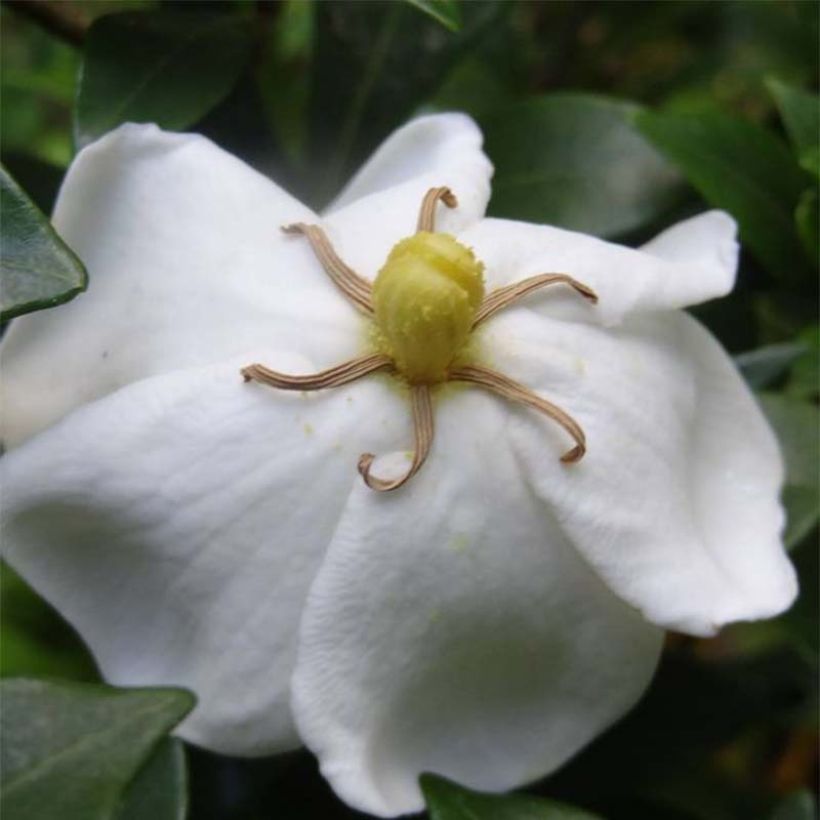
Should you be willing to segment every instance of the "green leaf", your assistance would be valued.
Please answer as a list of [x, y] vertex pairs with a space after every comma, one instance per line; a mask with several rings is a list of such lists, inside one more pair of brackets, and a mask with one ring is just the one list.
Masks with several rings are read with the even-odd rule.
[[820, 97], [770, 77], [766, 84], [774, 99], [790, 139], [799, 155], [808, 149], [815, 148], [820, 142]]
[[318, 206], [328, 201], [347, 177], [391, 130], [403, 123], [436, 90], [451, 67], [510, 5], [496, 0], [466, 3], [461, 6], [463, 21], [460, 30], [452, 35], [427, 15], [418, 14], [409, 4], [384, 0], [366, 2], [325, 2], [316, 4], [315, 55], [309, 115], [312, 165], [316, 169], [315, 192], [310, 198]]
[[802, 790], [793, 793], [784, 798], [777, 806], [771, 816], [771, 820], [815, 820], [817, 813], [817, 806], [813, 796], [808, 790]]
[[127, 12], [103, 16], [93, 24], [86, 37], [85, 58], [80, 76], [75, 113], [75, 142], [81, 147], [124, 122], [153, 122], [172, 131], [186, 128], [199, 119], [228, 94], [240, 75], [250, 55], [251, 31], [248, 21], [239, 16], [164, 10], [143, 12]]
[[704, 112], [694, 115], [640, 112], [635, 121], [640, 131], [677, 164], [692, 184], [708, 202], [731, 213], [739, 223], [742, 240], [772, 273], [788, 277], [798, 275], [806, 266], [805, 256], [794, 226], [794, 208], [805, 186], [805, 177], [786, 147], [776, 137], [757, 125], [716, 112]]
[[77, 634], [48, 603], [43, 600], [6, 562], [0, 562], [0, 677], [50, 677], [95, 682], [99, 680], [99, 675], [89, 652]]
[[820, 212], [818, 204], [818, 188], [810, 188], [803, 192], [795, 210], [795, 218], [798, 234], [810, 259], [817, 263], [820, 246]]
[[820, 146], [815, 145], [800, 153], [799, 162], [801, 168], [813, 176], [816, 180], [820, 180]]
[[122, 808], [117, 816], [117, 820], [183, 820], [187, 812], [187, 771], [184, 746], [178, 739], [165, 737], [155, 751], [133, 780], [125, 796]]
[[786, 389], [787, 394], [793, 398], [806, 399], [816, 403], [820, 389], [818, 381], [818, 373], [820, 373], [820, 326], [816, 322], [803, 329], [797, 337], [797, 342], [806, 345], [806, 353], [797, 360], [793, 365]]
[[579, 94], [551, 94], [506, 106], [482, 121], [486, 140], [486, 150], [496, 167], [490, 211], [493, 215], [546, 223], [609, 237], [635, 230], [653, 221], [678, 202], [683, 188], [681, 176], [632, 126], [631, 119], [639, 109], [632, 104]]
[[446, 28], [454, 32], [458, 31], [461, 26], [461, 19], [460, 10], [456, 0], [404, 0], [413, 6], [425, 13], [437, 21]]
[[769, 345], [735, 356], [734, 360], [750, 387], [754, 389], [762, 389], [786, 374], [793, 363], [809, 350], [805, 344], [798, 342], [788, 342]]
[[597, 816], [573, 807], [549, 800], [522, 795], [496, 795], [477, 792], [458, 785], [442, 777], [431, 774], [423, 774], [419, 780], [429, 812], [431, 820], [596, 820]]
[[0, 262], [0, 322], [25, 313], [55, 306], [71, 299], [87, 287], [87, 275], [82, 263], [55, 232], [48, 221], [4, 169], [0, 166], [0, 243], [3, 247]]
[[72, 684], [33, 679], [11, 679], [0, 684], [3, 707], [0, 721], [4, 741], [1, 748], [0, 801], [8, 817], [44, 820], [116, 820], [127, 788], [162, 739], [194, 706], [194, 698], [188, 691], [168, 689], [118, 689], [100, 685]]
[[813, 531], [820, 519], [820, 502], [817, 497], [820, 489], [816, 486], [788, 485], [783, 488], [782, 499], [787, 515], [787, 524], [783, 539], [787, 550], [793, 550]]
[[820, 478], [817, 471], [816, 460], [820, 447], [820, 412], [815, 405], [778, 394], [759, 394], [761, 405], [779, 440], [786, 465], [786, 486], [782, 497], [788, 514], [787, 528], [784, 540], [788, 547], [793, 547], [811, 530], [820, 518]]

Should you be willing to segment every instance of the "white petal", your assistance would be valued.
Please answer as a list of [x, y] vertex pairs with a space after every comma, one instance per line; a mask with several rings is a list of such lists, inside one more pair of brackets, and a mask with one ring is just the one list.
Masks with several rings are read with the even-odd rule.
[[[83, 150], [70, 168], [55, 209], [54, 226], [89, 267], [90, 290], [67, 305], [15, 320], [2, 349], [4, 381], [4, 438], [12, 445], [55, 421], [73, 408], [135, 380], [174, 369], [218, 362], [261, 343], [304, 351], [325, 366], [353, 354], [351, 344], [359, 341], [358, 318], [327, 278], [302, 238], [282, 235], [280, 225], [297, 220], [314, 221], [311, 212], [271, 182], [202, 137], [167, 133], [149, 125], [125, 125]], [[310, 333], [305, 333], [305, 316], [310, 315]]]
[[546, 289], [528, 297], [526, 304], [534, 309], [546, 309], [550, 315], [578, 321], [596, 320], [606, 325], [618, 324], [628, 313], [685, 307], [727, 294], [733, 286], [737, 262], [736, 226], [731, 217], [721, 211], [711, 211], [673, 226], [637, 251], [583, 234], [548, 226], [494, 219], [484, 220], [461, 234], [459, 239], [473, 248], [485, 265], [488, 288], [506, 285], [539, 273], [565, 273], [593, 288], [599, 296], [598, 306], [590, 306], [562, 285]]
[[553, 508], [569, 538], [612, 589], [660, 626], [707, 636], [727, 622], [768, 617], [786, 609], [796, 594], [795, 575], [781, 545], [783, 514], [778, 498], [783, 472], [776, 441], [751, 395], [720, 346], [695, 320], [683, 313], [671, 312], [632, 318], [618, 329], [607, 331], [591, 325], [553, 321], [523, 309], [513, 309], [494, 318], [484, 334], [484, 346], [493, 356], [492, 364], [565, 409], [586, 431], [588, 451], [581, 463], [567, 466], [557, 460], [568, 441], [555, 425], [526, 410], [518, 413], [514, 435], [520, 457], [541, 497]]
[[532, 493], [505, 438], [506, 408], [476, 390], [446, 390], [437, 402], [436, 438], [430, 459], [408, 485], [392, 494], [378, 495], [357, 484], [307, 602], [293, 688], [294, 712], [302, 739], [318, 756], [324, 773], [341, 797], [354, 807], [385, 817], [422, 808], [416, 777], [423, 771], [437, 772], [474, 788], [496, 790], [514, 787], [552, 771], [630, 707], [648, 684], [658, 655], [661, 633], [616, 598], [577, 555], [550, 510]]
[[[108, 680], [119, 685], [179, 685], [195, 691], [199, 705], [179, 732], [186, 739], [223, 753], [257, 755], [293, 747], [299, 743], [291, 721], [288, 690], [303, 599], [335, 527], [352, 484], [360, 482], [355, 463], [363, 450], [383, 448], [410, 432], [403, 400], [377, 376], [324, 393], [294, 394], [242, 382], [236, 364], [178, 372], [145, 380], [85, 406], [3, 458], [3, 549], [9, 561], [81, 632]], [[309, 361], [281, 355], [275, 363], [296, 370], [310, 370]]]
[[466, 115], [450, 113], [421, 117], [400, 128], [383, 143], [325, 214], [324, 223], [343, 258], [363, 276], [373, 280], [395, 243], [416, 232], [416, 221], [423, 196], [430, 188], [444, 185], [449, 186], [458, 198], [458, 206], [453, 210], [439, 204], [436, 215], [436, 229], [456, 234], [483, 217], [490, 194], [491, 164], [482, 150], [482, 135], [475, 123]]

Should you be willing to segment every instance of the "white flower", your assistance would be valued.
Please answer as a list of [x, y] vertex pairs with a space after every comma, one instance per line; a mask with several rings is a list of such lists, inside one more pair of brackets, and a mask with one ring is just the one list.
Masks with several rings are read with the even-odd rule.
[[200, 703], [179, 734], [196, 743], [227, 754], [259, 755], [307, 744], [342, 799], [373, 814], [391, 815], [421, 808], [416, 776], [427, 769], [483, 789], [508, 789], [551, 771], [627, 710], [649, 684], [665, 627], [708, 636], [729, 620], [762, 618], [782, 611], [795, 596], [795, 575], [781, 548], [781, 463], [774, 438], [723, 350], [699, 324], [678, 309], [729, 292], [737, 263], [733, 222], [712, 211], [677, 225], [636, 251], [556, 228], [483, 218], [491, 173], [476, 126], [460, 114], [418, 118], [386, 140], [320, 222], [342, 259], [369, 281], [399, 240], [414, 233], [419, 204], [430, 187], [450, 186], [459, 206], [434, 210], [439, 230], [452, 233], [484, 263], [487, 291], [545, 272], [565, 272], [598, 293], [596, 306], [563, 284], [535, 292], [487, 319], [469, 341], [467, 359], [501, 372], [563, 409], [586, 433], [587, 455], [577, 464], [560, 463], [568, 435], [554, 421], [472, 384], [433, 387], [435, 435], [429, 457], [413, 479], [394, 493], [373, 492], [355, 472], [361, 453], [394, 453], [372, 465], [376, 476], [400, 475], [413, 438], [407, 388], [386, 372], [320, 392], [294, 393], [242, 381], [239, 369], [257, 361], [284, 373], [312, 373], [374, 351], [370, 323], [333, 285], [304, 237], [285, 235], [279, 226], [320, 220], [285, 192], [200, 136], [166, 134], [151, 126], [124, 126], [82, 151], [69, 171], [56, 209], [54, 224], [90, 268], [90, 291], [70, 304], [15, 321], [3, 348], [6, 440], [15, 448], [4, 459], [4, 554], [83, 634], [107, 679], [117, 684], [177, 684], [194, 690]]

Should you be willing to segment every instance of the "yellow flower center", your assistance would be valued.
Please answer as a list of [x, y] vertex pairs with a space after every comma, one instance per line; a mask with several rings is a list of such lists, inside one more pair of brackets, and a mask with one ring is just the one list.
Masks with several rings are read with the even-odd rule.
[[396, 490], [416, 474], [426, 460], [434, 438], [433, 390], [438, 383], [450, 381], [471, 383], [540, 412], [557, 422], [574, 440], [575, 446], [560, 457], [566, 464], [578, 462], [586, 451], [585, 435], [579, 424], [559, 407], [502, 374], [469, 361], [456, 361], [472, 330], [498, 312], [546, 286], [559, 283], [569, 286], [590, 302], [598, 301], [593, 290], [564, 273], [542, 273], [485, 293], [483, 278], [484, 267], [470, 249], [448, 234], [435, 231], [435, 211], [438, 201], [450, 208], [457, 208], [457, 199], [447, 186], [432, 188], [423, 197], [415, 234], [395, 244], [373, 284], [342, 261], [321, 226], [298, 223], [282, 227], [286, 233], [305, 236], [326, 273], [352, 305], [374, 321], [377, 351], [310, 375], [287, 375], [255, 362], [241, 369], [244, 379], [286, 390], [320, 390], [344, 385], [377, 371], [392, 370], [410, 383], [410, 400], [416, 445], [410, 466], [403, 476], [387, 480], [371, 474], [375, 455], [363, 452], [357, 466], [367, 486], [380, 492]]
[[393, 360], [397, 369], [413, 384], [432, 384], [446, 380], [448, 368], [468, 338], [484, 296], [483, 265], [470, 250], [449, 234], [421, 231], [396, 243], [375, 279], [372, 296], [378, 349]]

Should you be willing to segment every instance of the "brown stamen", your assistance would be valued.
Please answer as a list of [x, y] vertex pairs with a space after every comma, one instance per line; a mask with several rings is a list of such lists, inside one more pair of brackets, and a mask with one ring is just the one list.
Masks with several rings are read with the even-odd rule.
[[483, 387], [509, 400], [523, 404], [545, 414], [561, 426], [576, 441], [576, 446], [562, 455], [560, 460], [565, 463], [573, 463], [579, 461], [586, 452], [585, 434], [579, 424], [563, 410], [511, 379], [495, 371], [483, 367], [473, 366], [463, 366], [449, 371], [449, 380], [470, 382]]
[[331, 279], [349, 300], [359, 309], [369, 315], [373, 313], [372, 296], [372, 286], [370, 282], [359, 275], [339, 257], [330, 241], [322, 228], [316, 225], [309, 225], [305, 223], [295, 223], [281, 227], [284, 232], [290, 234], [301, 234], [307, 238], [316, 256]]
[[430, 450], [434, 435], [434, 421], [430, 389], [428, 385], [414, 385], [411, 389], [411, 400], [415, 440], [415, 449], [410, 467], [407, 473], [398, 479], [392, 481], [388, 481], [372, 476], [370, 470], [376, 455], [367, 452], [361, 456], [358, 463], [358, 469], [368, 487], [374, 490], [382, 492], [394, 490], [405, 484], [421, 467], [424, 463]]
[[417, 225], [417, 232], [435, 232], [435, 214], [437, 202], [440, 200], [449, 208], [453, 208], [457, 207], [458, 201], [456, 197], [448, 187], [444, 186], [430, 189], [424, 196], [420, 209]]
[[246, 382], [253, 380], [280, 389], [310, 391], [340, 386], [349, 383], [378, 370], [394, 367], [392, 360], [385, 355], [376, 354], [354, 359], [332, 368], [314, 374], [299, 376], [293, 376], [274, 371], [260, 364], [252, 364], [241, 369], [242, 376]]
[[484, 299], [477, 313], [473, 323], [473, 329], [494, 314], [521, 299], [536, 290], [549, 285], [562, 283], [570, 286], [579, 294], [593, 303], [597, 303], [599, 297], [592, 289], [567, 274], [542, 274], [530, 277], [518, 282], [492, 291]]

